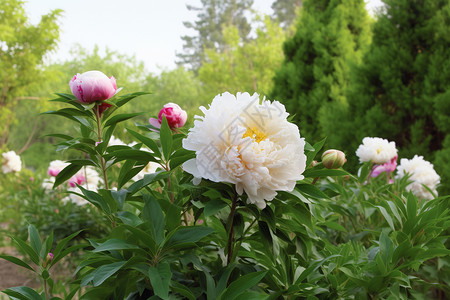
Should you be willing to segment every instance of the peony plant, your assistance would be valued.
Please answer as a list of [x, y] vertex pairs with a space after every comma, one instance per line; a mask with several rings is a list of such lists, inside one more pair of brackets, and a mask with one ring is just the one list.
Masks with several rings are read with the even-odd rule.
[[[79, 191], [74, 193], [86, 201], [85, 206], [104, 215], [108, 229], [101, 237], [88, 239], [76, 271], [70, 296], [78, 292], [81, 299], [294, 299], [383, 299], [395, 295], [397, 299], [404, 299], [419, 290], [424, 295], [443, 285], [438, 282], [447, 269], [442, 261], [439, 270], [434, 262], [449, 255], [445, 245], [445, 233], [449, 225], [448, 197], [434, 198], [425, 203], [407, 191], [408, 179], [397, 177], [391, 185], [379, 180], [368, 180], [370, 173], [391, 171], [397, 158], [395, 144], [379, 138], [366, 138], [356, 152], [363, 164], [357, 177], [343, 170], [345, 155], [338, 150], [324, 151], [321, 163], [313, 163], [325, 144], [325, 139], [312, 145], [300, 136], [299, 128], [289, 121], [285, 107], [277, 101], [261, 100], [258, 94], [238, 93], [234, 95], [226, 92], [216, 96], [208, 107], [200, 107], [203, 115], [195, 117], [193, 128], [185, 129], [187, 116], [177, 104], [168, 103], [150, 123], [126, 126], [126, 131], [136, 142], [127, 144], [113, 137], [116, 125], [142, 113], [119, 113], [120, 108], [143, 93], [116, 96], [111, 78], [87, 72], [89, 76], [77, 76], [70, 84], [74, 95], [60, 94], [56, 100], [70, 106], [47, 114], [64, 117], [77, 124], [80, 130], [77, 136], [55, 135], [63, 140], [56, 146], [60, 150], [77, 150], [81, 152], [79, 158], [53, 165], [66, 165], [60, 170], [55, 168], [48, 172], [54, 176], [54, 187], [72, 183]], [[54, 248], [31, 231], [30, 246], [22, 240], [17, 243], [40, 264], [42, 271], [49, 271], [48, 265], [54, 265], [57, 257], [79, 249], [69, 248], [61, 253], [62, 246]], [[21, 287], [4, 291], [10, 296], [31, 295], [37, 299], [59, 299], [50, 288], [44, 286], [39, 292]], [[88, 180], [87, 169], [96, 169], [102, 180], [98, 186], [84, 185]], [[421, 279], [430, 268], [435, 272], [430, 277], [431, 285]], [[88, 90], [103, 96], [86, 98], [84, 94]], [[4, 256], [2, 257], [23, 266], [25, 262]], [[48, 283], [47, 273], [41, 271], [40, 275]], [[46, 245], [45, 251], [38, 247], [39, 243]], [[55, 254], [53, 259], [48, 259], [48, 252]]]

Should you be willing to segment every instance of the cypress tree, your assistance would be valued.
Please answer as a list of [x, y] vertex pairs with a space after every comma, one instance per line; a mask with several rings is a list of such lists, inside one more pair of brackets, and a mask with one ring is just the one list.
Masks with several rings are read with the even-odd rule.
[[349, 79], [349, 64], [359, 62], [370, 41], [370, 19], [365, 8], [364, 0], [305, 0], [301, 9], [295, 35], [284, 43], [285, 60], [282, 66], [277, 72], [274, 79], [275, 87], [272, 94], [272, 99], [283, 101], [291, 115], [295, 113], [294, 120], [299, 124], [302, 135], [313, 143], [324, 136], [324, 128], [335, 127], [328, 122], [327, 112], [345, 104], [346, 100], [345, 92]]
[[341, 129], [335, 137], [336, 144], [353, 153], [364, 136], [378, 136], [396, 142], [400, 158], [412, 158], [415, 154], [424, 156], [427, 160], [434, 162], [436, 171], [441, 175], [441, 181], [446, 186], [445, 191], [449, 191], [450, 168], [443, 168], [450, 163], [450, 29], [450, 2], [446, 0], [385, 0], [385, 6], [374, 27], [373, 42], [362, 63], [355, 71], [347, 97], [348, 107], [341, 114], [335, 115]]

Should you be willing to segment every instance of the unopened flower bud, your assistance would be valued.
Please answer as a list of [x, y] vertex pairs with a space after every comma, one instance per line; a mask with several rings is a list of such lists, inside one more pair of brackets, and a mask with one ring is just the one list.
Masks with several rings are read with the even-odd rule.
[[331, 169], [337, 169], [343, 166], [347, 160], [346, 161], [345, 154], [341, 151], [333, 149], [332, 149], [324, 152], [322, 156], [322, 163], [326, 168]]
[[186, 111], [182, 110], [177, 104], [173, 103], [169, 103], [164, 105], [158, 115], [158, 119], [154, 118], [150, 118], [149, 121], [151, 125], [157, 128], [161, 127], [163, 116], [165, 116], [169, 126], [171, 129], [176, 128], [183, 127], [187, 120], [187, 115]]

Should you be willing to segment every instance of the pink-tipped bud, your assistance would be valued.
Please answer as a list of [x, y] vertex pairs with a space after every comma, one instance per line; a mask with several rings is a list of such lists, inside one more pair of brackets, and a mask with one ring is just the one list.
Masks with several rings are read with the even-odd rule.
[[173, 103], [169, 103], [164, 105], [158, 115], [158, 119], [152, 118], [149, 119], [150, 124], [156, 128], [160, 128], [162, 123], [163, 115], [166, 117], [168, 124], [171, 129], [176, 128], [183, 127], [187, 120], [187, 115], [186, 111], [182, 110], [177, 104]]
[[49, 252], [47, 256], [47, 260], [49, 261], [53, 260], [54, 256], [54, 254], [50, 252]]
[[103, 101], [108, 99], [115, 95], [117, 91], [116, 79], [112, 76], [109, 78], [103, 73], [99, 71], [89, 71], [84, 73], [75, 75], [69, 83], [70, 88], [73, 94], [80, 102], [85, 103], [91, 103], [97, 101]]
[[326, 168], [331, 169], [337, 169], [343, 166], [346, 162], [347, 161], [345, 155], [342, 151], [333, 149], [324, 152], [322, 156], [322, 163]]

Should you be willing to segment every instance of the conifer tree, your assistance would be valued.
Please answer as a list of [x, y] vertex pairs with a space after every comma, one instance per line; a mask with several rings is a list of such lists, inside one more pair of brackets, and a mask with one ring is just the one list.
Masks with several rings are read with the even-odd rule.
[[370, 19], [365, 8], [364, 0], [305, 0], [301, 9], [296, 34], [284, 43], [285, 60], [282, 66], [277, 72], [274, 79], [275, 87], [272, 94], [272, 99], [283, 101], [289, 112], [295, 115], [294, 120], [299, 124], [302, 135], [312, 142], [316, 141], [324, 137], [324, 128], [335, 125], [329, 123], [327, 112], [345, 104], [346, 100], [345, 92], [349, 79], [349, 64], [359, 62], [370, 41]]
[[195, 34], [191, 36], [187, 35], [181, 37], [184, 43], [182, 52], [176, 54], [179, 59], [178, 64], [181, 64], [190, 69], [196, 71], [199, 69], [206, 57], [204, 49], [210, 49], [214, 48], [219, 53], [223, 51], [225, 47], [223, 38], [222, 31], [225, 26], [236, 26], [239, 31], [239, 35], [245, 40], [250, 32], [251, 28], [246, 16], [245, 12], [250, 10], [254, 0], [244, 0], [240, 1], [234, 0], [201, 0], [201, 7], [196, 7], [191, 5], [187, 5], [188, 10], [198, 11], [196, 22], [184, 22], [185, 27], [195, 30]]
[[335, 126], [340, 128], [339, 133], [334, 136], [338, 145], [353, 153], [364, 136], [376, 136], [385, 138], [396, 142], [400, 158], [412, 158], [415, 154], [424, 156], [428, 161], [434, 161], [436, 170], [441, 175], [441, 179], [446, 191], [450, 191], [450, 171], [448, 167], [450, 160], [450, 2], [446, 0], [385, 0], [385, 7], [374, 27], [373, 42], [360, 67], [356, 68], [347, 98], [349, 107], [336, 117], [342, 121]]

